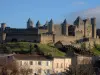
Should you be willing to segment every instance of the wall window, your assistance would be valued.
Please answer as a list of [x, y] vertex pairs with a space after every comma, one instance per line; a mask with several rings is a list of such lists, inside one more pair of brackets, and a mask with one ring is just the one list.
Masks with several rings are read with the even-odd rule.
[[59, 65], [57, 62], [56, 68], [58, 68], [58, 64]]
[[20, 66], [22, 66], [22, 61], [20, 61]]
[[38, 65], [42, 65], [41, 60], [40, 62], [39, 60]]
[[33, 63], [34, 62], [30, 61], [30, 65], [33, 65]]
[[61, 68], [63, 68], [63, 63], [61, 63]]
[[28, 64], [25, 60], [24, 65], [28, 65]]
[[47, 60], [46, 65], [49, 66], [49, 61], [48, 62]]

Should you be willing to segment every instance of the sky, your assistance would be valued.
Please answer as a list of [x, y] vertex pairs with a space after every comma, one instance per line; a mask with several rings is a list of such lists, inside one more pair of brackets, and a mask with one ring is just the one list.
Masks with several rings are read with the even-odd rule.
[[97, 17], [97, 25], [100, 29], [99, 23], [100, 24], [99, 22], [100, 18], [100, 0], [0, 0], [0, 23], [6, 23], [8, 27], [9, 26], [13, 28], [26, 28], [26, 25], [28, 18], [31, 18], [34, 23], [34, 27], [36, 23], [39, 20], [42, 25], [45, 24], [46, 21], [50, 21], [51, 17], [54, 21], [54, 23], [59, 23], [64, 22], [62, 21], [66, 18], [68, 21], [68, 23], [72, 23], [76, 18], [77, 16], [81, 16], [82, 18], [89, 17]]

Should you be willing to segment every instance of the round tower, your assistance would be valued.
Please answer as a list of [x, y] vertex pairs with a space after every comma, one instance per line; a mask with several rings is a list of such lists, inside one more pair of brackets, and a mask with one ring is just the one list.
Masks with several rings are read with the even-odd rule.
[[87, 35], [87, 31], [86, 24], [86, 18], [84, 21], [84, 37], [88, 37], [85, 35]]
[[62, 25], [62, 33], [63, 35], [67, 35], [68, 37], [68, 25], [66, 19], [65, 19]]
[[6, 32], [5, 34], [6, 23], [1, 23], [1, 42], [3, 43], [6, 39]]
[[51, 19], [48, 25], [48, 33], [53, 34], [54, 33], [54, 29], [53, 20]]
[[91, 18], [92, 30], [92, 38], [96, 38], [96, 18]]

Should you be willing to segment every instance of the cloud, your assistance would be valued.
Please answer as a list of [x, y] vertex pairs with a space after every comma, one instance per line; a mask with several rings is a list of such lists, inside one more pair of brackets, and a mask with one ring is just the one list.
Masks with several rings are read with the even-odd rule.
[[72, 5], [84, 5], [86, 3], [82, 1], [77, 1], [79, 2], [73, 2]]
[[100, 28], [100, 7], [95, 7], [97, 8], [92, 8], [87, 10], [76, 12], [71, 13], [68, 17], [70, 19], [68, 19], [71, 23], [75, 20], [77, 16], [81, 16], [84, 20], [84, 18], [89, 18], [96, 17], [96, 19], [97, 27]]

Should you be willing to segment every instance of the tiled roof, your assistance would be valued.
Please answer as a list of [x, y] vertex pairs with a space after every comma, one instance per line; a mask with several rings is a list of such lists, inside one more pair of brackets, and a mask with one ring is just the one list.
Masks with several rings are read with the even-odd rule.
[[28, 54], [28, 55], [21, 54], [17, 54], [13, 56], [15, 57], [14, 58], [18, 60], [53, 60], [51, 59], [50, 59], [44, 56], [38, 55], [32, 55]]

